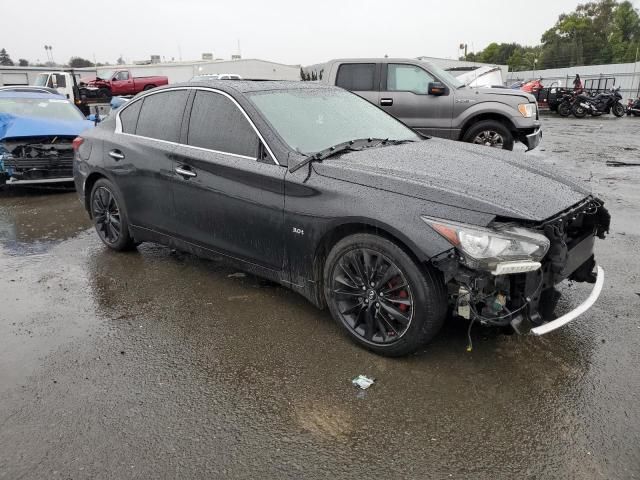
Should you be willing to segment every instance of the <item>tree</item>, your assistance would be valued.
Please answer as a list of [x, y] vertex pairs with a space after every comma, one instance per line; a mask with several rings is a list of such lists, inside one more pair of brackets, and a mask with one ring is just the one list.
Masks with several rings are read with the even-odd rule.
[[303, 82], [304, 81], [306, 80], [304, 71], [303, 70], [301, 66], [300, 71], [300, 78]]
[[5, 48], [1, 48], [3, 49], [0, 49], [0, 65], [5, 66], [14, 66], [14, 62], [11, 59]]
[[69, 67], [74, 68], [91, 67], [95, 65], [90, 61], [86, 59], [79, 57], [75, 57], [75, 56], [70, 58], [69, 63]]
[[18, 65], [21, 67], [25, 67], [29, 66], [29, 61], [25, 59], [22, 58], [18, 60]]
[[124, 65], [125, 63], [125, 61], [121, 54], [116, 62], [118, 66], [119, 65]]

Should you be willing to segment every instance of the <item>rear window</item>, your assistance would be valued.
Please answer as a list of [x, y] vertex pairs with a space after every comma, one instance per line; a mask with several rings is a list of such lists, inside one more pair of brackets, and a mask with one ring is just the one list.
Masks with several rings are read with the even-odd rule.
[[371, 91], [375, 90], [374, 86], [375, 64], [344, 64], [339, 67], [336, 81], [336, 85], [342, 88], [352, 91]]
[[197, 91], [194, 100], [189, 122], [188, 145], [234, 154], [257, 158], [258, 139], [257, 135], [241, 111], [231, 100], [224, 96], [213, 92]]
[[122, 128], [123, 133], [135, 133], [139, 115], [143, 101], [141, 100], [133, 103], [122, 111], [120, 117]]
[[136, 130], [136, 134], [141, 136], [174, 142], [179, 142], [183, 114], [189, 92], [186, 90], [177, 90], [148, 95], [144, 99], [138, 119]]

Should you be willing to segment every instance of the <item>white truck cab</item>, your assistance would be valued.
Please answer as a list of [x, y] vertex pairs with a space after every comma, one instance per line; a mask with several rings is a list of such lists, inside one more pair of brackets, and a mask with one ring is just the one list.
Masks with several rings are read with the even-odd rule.
[[[34, 85], [37, 86], [52, 88], [56, 90], [67, 98], [75, 102], [76, 99], [73, 87], [79, 83], [80, 79], [79, 74], [61, 71], [56, 72], [48, 72], [40, 73], [36, 78]], [[74, 76], [76, 81], [74, 83]]]

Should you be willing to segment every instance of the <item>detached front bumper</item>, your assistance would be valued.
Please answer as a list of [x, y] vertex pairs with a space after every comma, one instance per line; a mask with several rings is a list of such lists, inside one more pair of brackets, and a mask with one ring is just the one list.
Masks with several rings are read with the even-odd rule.
[[594, 287], [592, 291], [585, 301], [572, 311], [552, 321], [531, 329], [530, 333], [538, 336], [546, 334], [559, 328], [569, 323], [588, 310], [597, 300], [602, 290], [604, 283], [604, 271], [599, 265], [597, 268], [597, 278]]
[[520, 137], [520, 141], [527, 147], [527, 151], [534, 149], [539, 145], [542, 139], [542, 129], [538, 126], [533, 133], [527, 134], [522, 134]]

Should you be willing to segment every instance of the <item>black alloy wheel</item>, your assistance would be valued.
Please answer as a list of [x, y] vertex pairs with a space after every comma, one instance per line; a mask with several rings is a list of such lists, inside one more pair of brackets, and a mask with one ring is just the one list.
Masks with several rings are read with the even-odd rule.
[[374, 234], [360, 233], [343, 238], [330, 251], [325, 262], [323, 279], [325, 300], [334, 319], [347, 335], [357, 343], [376, 353], [388, 356], [399, 356], [411, 353], [432, 339], [441, 328], [447, 309], [447, 300], [445, 286], [440, 274], [429, 267], [420, 265], [409, 256], [406, 251], [389, 239]]
[[413, 317], [414, 301], [410, 286], [404, 274], [391, 260], [380, 253], [366, 248], [357, 248], [343, 254], [333, 271], [331, 291], [337, 304], [342, 321], [357, 335], [374, 344], [388, 344], [396, 342], [407, 332]]
[[571, 104], [567, 102], [562, 102], [559, 106], [557, 111], [560, 116], [564, 117], [568, 117], [571, 113]]
[[114, 250], [129, 250], [137, 245], [130, 236], [127, 217], [120, 197], [112, 183], [105, 179], [101, 179], [96, 182], [91, 191], [90, 204], [91, 216], [94, 222], [95, 229], [103, 243]]

